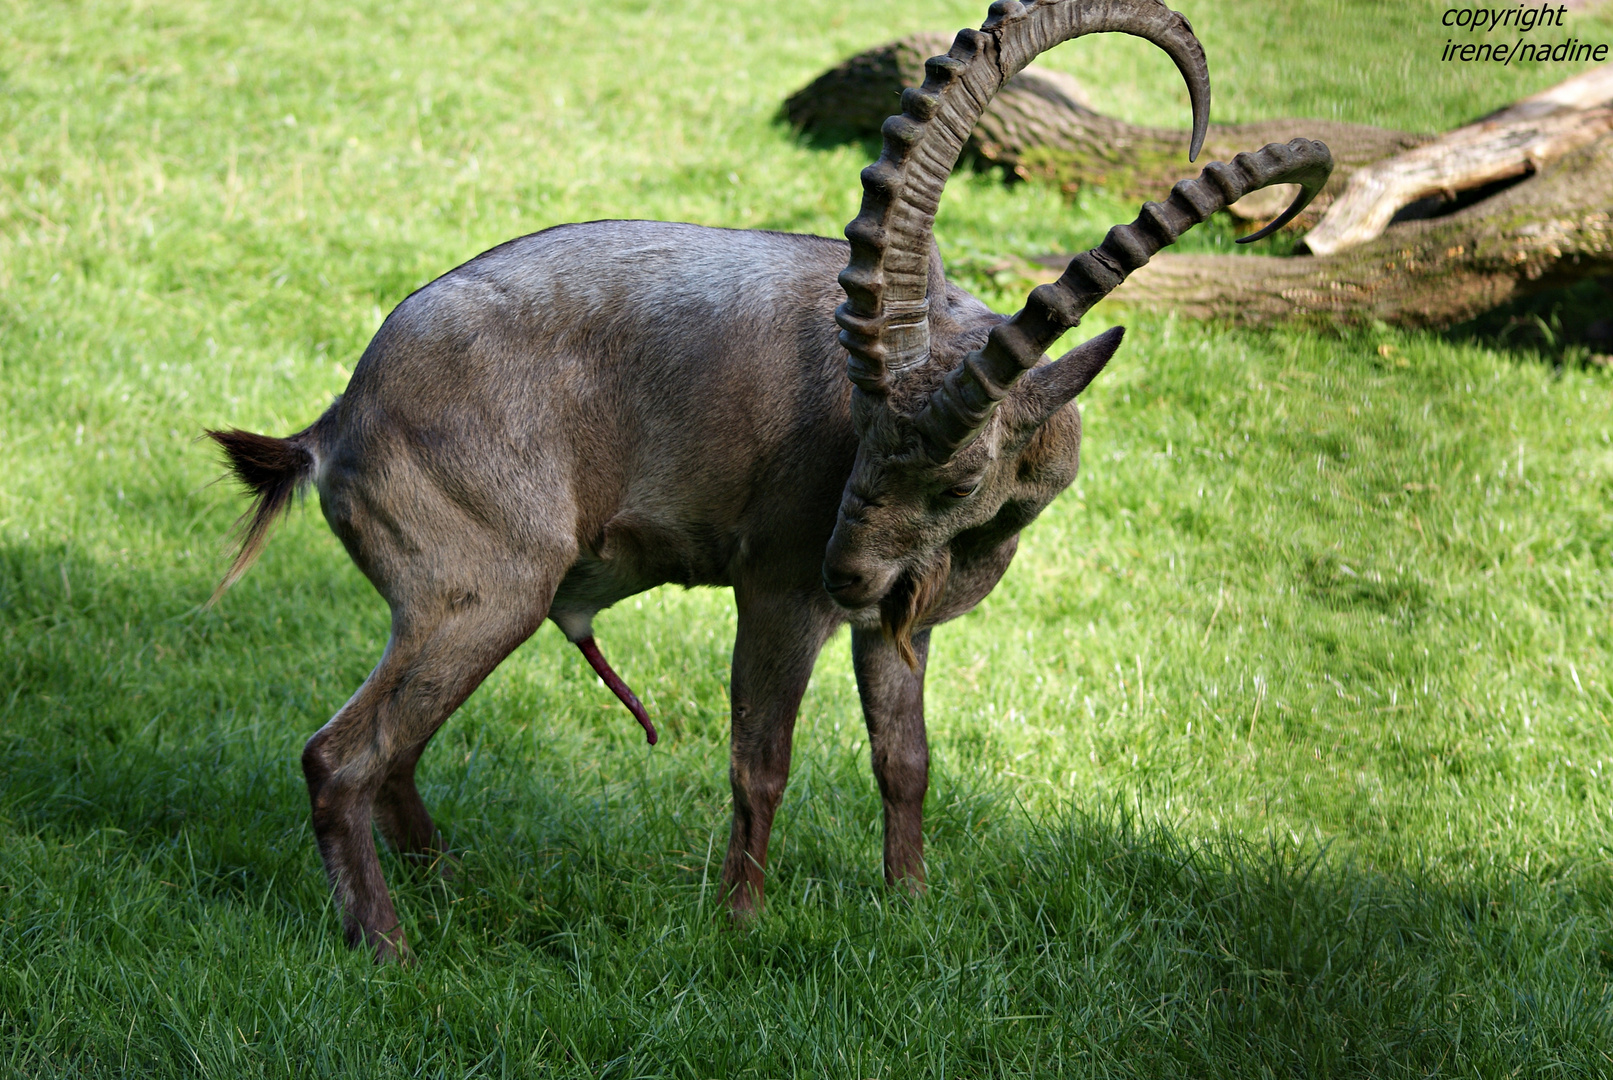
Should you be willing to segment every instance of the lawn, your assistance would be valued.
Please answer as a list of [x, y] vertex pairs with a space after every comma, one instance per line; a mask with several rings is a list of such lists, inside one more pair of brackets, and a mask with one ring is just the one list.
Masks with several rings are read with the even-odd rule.
[[[551, 626], [515, 653], [442, 731], [422, 765], [422, 791], [464, 865], [451, 882], [384, 861], [419, 962], [381, 969], [344, 949], [308, 825], [299, 748], [363, 680], [386, 638], [386, 610], [310, 505], [292, 513], [249, 576], [209, 610], [240, 498], [198, 433], [225, 424], [283, 435], [319, 415], [387, 311], [413, 289], [496, 242], [569, 220], [647, 217], [836, 234], [856, 211], [865, 146], [813, 146], [776, 121], [780, 101], [832, 62], [901, 33], [979, 24], [983, 4], [623, 3], [0, 2], [0, 1073], [23, 1076], [1567, 1076], [1613, 1075], [1613, 501], [1613, 375], [1551, 334], [1240, 332], [1101, 305], [1078, 334], [1126, 321], [1127, 345], [1086, 395], [1082, 477], [1028, 530], [1008, 578], [976, 612], [935, 632], [930, 679], [929, 894], [906, 903], [881, 885], [879, 812], [844, 633], [824, 652], [802, 710], [794, 772], [771, 849], [769, 912], [753, 929], [728, 928], [715, 883], [728, 825], [726, 665], [735, 622], [726, 592], [657, 589], [600, 616], [599, 639], [663, 730], [656, 749]], [[1439, 63], [1442, 4], [1180, 0], [1208, 50], [1219, 121], [1306, 114], [1424, 131], [1452, 127], [1572, 72]], [[1004, 310], [1021, 299], [999, 258], [1083, 247], [1136, 210], [1095, 191], [1077, 201], [965, 166], [946, 193], [937, 230], [954, 276]], [[1086, 80], [1099, 107], [1138, 122], [1186, 126], [1185, 93], [1168, 61], [1142, 44], [1099, 38], [1064, 47], [1047, 59]], [[1613, 43], [1613, 9], [1574, 17], [1565, 33]], [[1215, 222], [1182, 246], [1227, 249], [1233, 231]]]

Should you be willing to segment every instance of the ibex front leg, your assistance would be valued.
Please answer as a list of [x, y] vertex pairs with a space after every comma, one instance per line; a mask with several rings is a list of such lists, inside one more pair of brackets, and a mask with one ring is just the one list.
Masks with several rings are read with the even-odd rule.
[[919, 663], [916, 670], [909, 668], [890, 641], [878, 630], [853, 629], [852, 656], [869, 736], [872, 766], [881, 793], [885, 818], [884, 867], [887, 884], [922, 892], [925, 881], [922, 830], [923, 802], [927, 790], [929, 758], [923, 709], [923, 686], [930, 634], [927, 630], [912, 635], [912, 644]]
[[763, 883], [770, 830], [788, 778], [794, 722], [818, 652], [840, 620], [824, 599], [808, 594], [760, 594], [736, 585], [738, 624], [731, 679], [732, 744], [730, 774], [734, 803], [731, 837], [721, 876], [733, 915], [742, 919], [758, 912], [763, 904]]

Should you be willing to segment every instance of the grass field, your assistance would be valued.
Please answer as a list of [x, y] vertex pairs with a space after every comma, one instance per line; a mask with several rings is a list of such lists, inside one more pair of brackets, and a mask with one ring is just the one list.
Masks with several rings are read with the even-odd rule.
[[[1128, 344], [1087, 396], [1082, 478], [1031, 528], [1005, 582], [975, 613], [937, 632], [929, 684], [934, 773], [928, 811], [930, 894], [898, 902], [879, 883], [879, 816], [844, 634], [827, 648], [803, 707], [794, 772], [772, 848], [769, 913], [751, 931], [727, 929], [714, 882], [728, 826], [726, 672], [734, 620], [726, 593], [655, 590], [600, 617], [600, 640], [662, 726], [656, 749], [551, 627], [517, 651], [445, 728], [422, 765], [422, 790], [464, 865], [449, 884], [386, 863], [419, 964], [379, 969], [343, 948], [307, 823], [298, 749], [365, 676], [386, 637], [386, 611], [310, 506], [293, 514], [247, 579], [205, 611], [240, 500], [196, 435], [219, 424], [284, 434], [319, 414], [388, 310], [412, 289], [494, 243], [562, 221], [630, 215], [836, 234], [855, 212], [864, 148], [807, 146], [774, 120], [781, 98], [842, 56], [904, 32], [978, 24], [983, 4], [710, 3], [29, 3], [0, 1], [0, 1074], [26, 1076], [1613, 1076], [1613, 625], [1613, 378], [1570, 344], [1536, 352], [1503, 335], [1235, 333], [1153, 312], [1096, 311], [1082, 334], [1126, 319]], [[1570, 73], [1439, 64], [1441, 4], [1182, 2], [1209, 53], [1219, 121], [1306, 114], [1422, 130], [1453, 126]], [[1089, 192], [1076, 204], [965, 170], [944, 200], [939, 236], [956, 276], [1005, 309], [1019, 300], [995, 261], [1089, 244], [1135, 209]], [[1133, 43], [1096, 39], [1049, 58], [1088, 81], [1099, 106], [1141, 122], [1186, 124], [1185, 94], [1167, 60]], [[1566, 32], [1613, 43], [1606, 7]], [[1186, 246], [1227, 247], [1230, 229], [1214, 226]]]

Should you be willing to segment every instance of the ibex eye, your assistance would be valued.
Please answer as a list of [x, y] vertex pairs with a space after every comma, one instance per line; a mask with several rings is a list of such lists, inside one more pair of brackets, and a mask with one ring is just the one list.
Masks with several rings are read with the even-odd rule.
[[957, 485], [948, 489], [945, 493], [948, 497], [955, 499], [962, 499], [967, 497], [974, 493], [980, 482], [976, 480]]

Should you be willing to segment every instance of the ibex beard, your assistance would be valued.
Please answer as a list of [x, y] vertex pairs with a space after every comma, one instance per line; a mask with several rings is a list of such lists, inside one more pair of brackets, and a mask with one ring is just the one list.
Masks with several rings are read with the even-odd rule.
[[879, 603], [881, 629], [886, 640], [893, 645], [902, 661], [912, 670], [918, 670], [918, 659], [913, 647], [913, 634], [945, 593], [951, 566], [950, 549], [943, 548], [928, 560], [924, 566], [906, 571]]
[[943, 185], [985, 101], [1042, 49], [1088, 32], [1129, 32], [1162, 46], [1186, 77], [1193, 105], [1195, 155], [1207, 125], [1209, 87], [1203, 54], [1186, 21], [1154, 0], [1003, 0], [979, 31], [963, 31], [886, 124], [883, 156], [863, 174], [865, 200], [844, 241], [630, 220], [560, 226], [495, 248], [427, 285], [393, 310], [357, 364], [346, 392], [310, 427], [283, 440], [236, 430], [211, 432], [254, 497], [240, 551], [219, 589], [239, 579], [300, 484], [314, 484], [327, 522], [391, 608], [391, 635], [376, 669], [303, 751], [315, 836], [351, 942], [392, 959], [408, 949], [377, 858], [372, 826], [401, 854], [437, 856], [442, 840], [415, 787], [415, 767], [436, 730], [503, 659], [550, 618], [655, 736], [647, 712], [600, 655], [591, 628], [597, 611], [660, 583], [731, 586], [739, 614], [731, 678], [733, 820], [721, 878], [736, 916], [761, 909], [770, 828], [787, 780], [796, 711], [822, 644], [846, 623], [885, 819], [884, 873], [892, 886], [923, 887], [922, 805], [929, 777], [922, 694], [931, 628], [972, 608], [995, 586], [1014, 555], [1019, 533], [1077, 474], [1081, 428], [1074, 400], [1120, 346], [1121, 330], [1109, 330], [1051, 363], [1043, 352], [1131, 271], [1207, 215], [1261, 186], [1297, 182], [1303, 194], [1266, 232], [1289, 220], [1321, 187], [1330, 166], [1326, 148], [1303, 139], [1211, 165], [1033, 292], [1022, 311], [1006, 319], [947, 281], [930, 230]]

